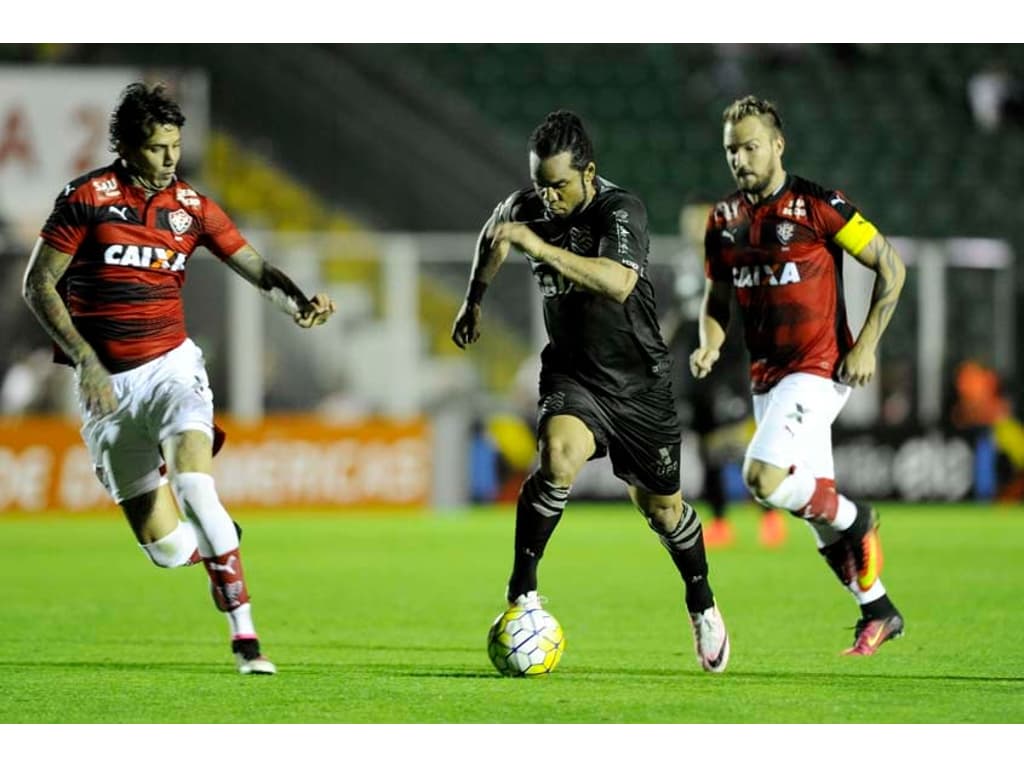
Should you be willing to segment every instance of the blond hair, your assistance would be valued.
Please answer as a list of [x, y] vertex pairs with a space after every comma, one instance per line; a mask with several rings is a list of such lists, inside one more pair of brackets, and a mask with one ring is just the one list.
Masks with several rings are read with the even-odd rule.
[[781, 135], [783, 124], [777, 109], [772, 102], [752, 95], [747, 95], [735, 101], [723, 111], [723, 123], [736, 123], [747, 117], [756, 116], [777, 133]]

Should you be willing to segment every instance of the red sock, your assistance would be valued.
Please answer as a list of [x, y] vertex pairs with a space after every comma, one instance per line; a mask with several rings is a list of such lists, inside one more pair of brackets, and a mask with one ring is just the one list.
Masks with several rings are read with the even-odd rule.
[[249, 596], [245, 585], [242, 564], [238, 548], [221, 555], [202, 559], [210, 580], [212, 594], [218, 609], [224, 612], [229, 612], [250, 601]]
[[838, 510], [838, 496], [833, 479], [817, 478], [815, 482], [815, 489], [809, 502], [801, 511], [801, 516], [807, 519], [815, 519], [830, 523], [834, 521]]

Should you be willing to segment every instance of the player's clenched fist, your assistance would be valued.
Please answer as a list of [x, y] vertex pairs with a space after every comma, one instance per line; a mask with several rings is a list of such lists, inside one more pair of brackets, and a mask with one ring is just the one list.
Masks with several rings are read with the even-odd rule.
[[690, 359], [690, 369], [693, 376], [698, 379], [704, 378], [711, 370], [715, 363], [720, 358], [720, 350], [707, 347], [700, 347], [691, 354]]
[[307, 328], [323, 324], [336, 309], [335, 302], [325, 294], [317, 294], [308, 304], [297, 312], [294, 316], [295, 321], [300, 327]]
[[452, 340], [458, 347], [462, 348], [477, 341], [480, 336], [480, 325], [481, 309], [479, 304], [467, 301], [462, 304], [454, 322], [452, 332]]

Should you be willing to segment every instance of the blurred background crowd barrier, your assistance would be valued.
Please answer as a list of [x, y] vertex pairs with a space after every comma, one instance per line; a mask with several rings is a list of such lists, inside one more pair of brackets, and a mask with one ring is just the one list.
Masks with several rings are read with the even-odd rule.
[[[108, 163], [106, 120], [123, 86], [136, 79], [168, 81], [186, 111], [182, 175], [223, 205], [257, 249], [310, 290], [326, 290], [338, 303], [338, 315], [313, 333], [300, 331], [206, 252], [197, 253], [188, 270], [185, 301], [190, 334], [205, 351], [227, 447], [216, 461], [219, 486], [228, 504], [335, 509], [402, 506], [443, 511], [512, 498], [534, 459], [537, 356], [544, 339], [539, 296], [524, 258], [513, 253], [484, 300], [484, 337], [467, 352], [455, 348], [448, 335], [464, 291], [478, 229], [498, 200], [528, 183], [526, 137], [549, 110], [565, 106], [579, 112], [594, 135], [599, 173], [638, 194], [648, 205], [653, 236], [649, 271], [676, 359], [681, 413], [689, 421], [685, 360], [696, 341], [696, 319], [703, 282], [700, 243], [707, 206], [733, 189], [721, 148], [721, 110], [749, 91], [776, 101], [785, 122], [787, 170], [844, 191], [893, 241], [909, 266], [904, 298], [883, 341], [877, 379], [852, 397], [837, 430], [837, 479], [855, 496], [918, 500], [1019, 499], [1024, 491], [1024, 435], [1017, 355], [1024, 277], [1016, 267], [1024, 199], [1024, 54], [1018, 45], [112, 45], [0, 45], [0, 510], [85, 509], [108, 506], [79, 444], [70, 370], [49, 364], [49, 342], [20, 298], [20, 281], [32, 243], [62, 185], [84, 171]], [[847, 258], [845, 290], [855, 332], [866, 310], [873, 275]], [[575, 489], [580, 497], [625, 499], [606, 462], [591, 462]], [[683, 491], [699, 497], [703, 477], [694, 438], [684, 440]]]

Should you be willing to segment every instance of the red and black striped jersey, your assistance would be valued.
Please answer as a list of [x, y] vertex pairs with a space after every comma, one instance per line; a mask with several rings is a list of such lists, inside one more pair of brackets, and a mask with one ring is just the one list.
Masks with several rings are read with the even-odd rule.
[[746, 345], [750, 355], [752, 388], [755, 393], [766, 392], [788, 373], [802, 372], [835, 379], [839, 363], [853, 345], [843, 294], [843, 250], [858, 254], [878, 232], [839, 191], [826, 190], [810, 181], [790, 175], [780, 192], [755, 206], [739, 191], [715, 205], [709, 215], [705, 238], [705, 274], [713, 281], [730, 283], [735, 291], [743, 322]]
[[[40, 236], [48, 245], [73, 257], [58, 287], [76, 327], [110, 371], [130, 370], [163, 354], [185, 341], [186, 333], [181, 291], [188, 259], [199, 246], [206, 246], [217, 258], [226, 259], [247, 243], [221, 207], [177, 177], [167, 188], [147, 198], [145, 190], [133, 185], [120, 159], [112, 165], [91, 172], [69, 183], [58, 197]], [[69, 363], [62, 350], [56, 348], [55, 361]]]

